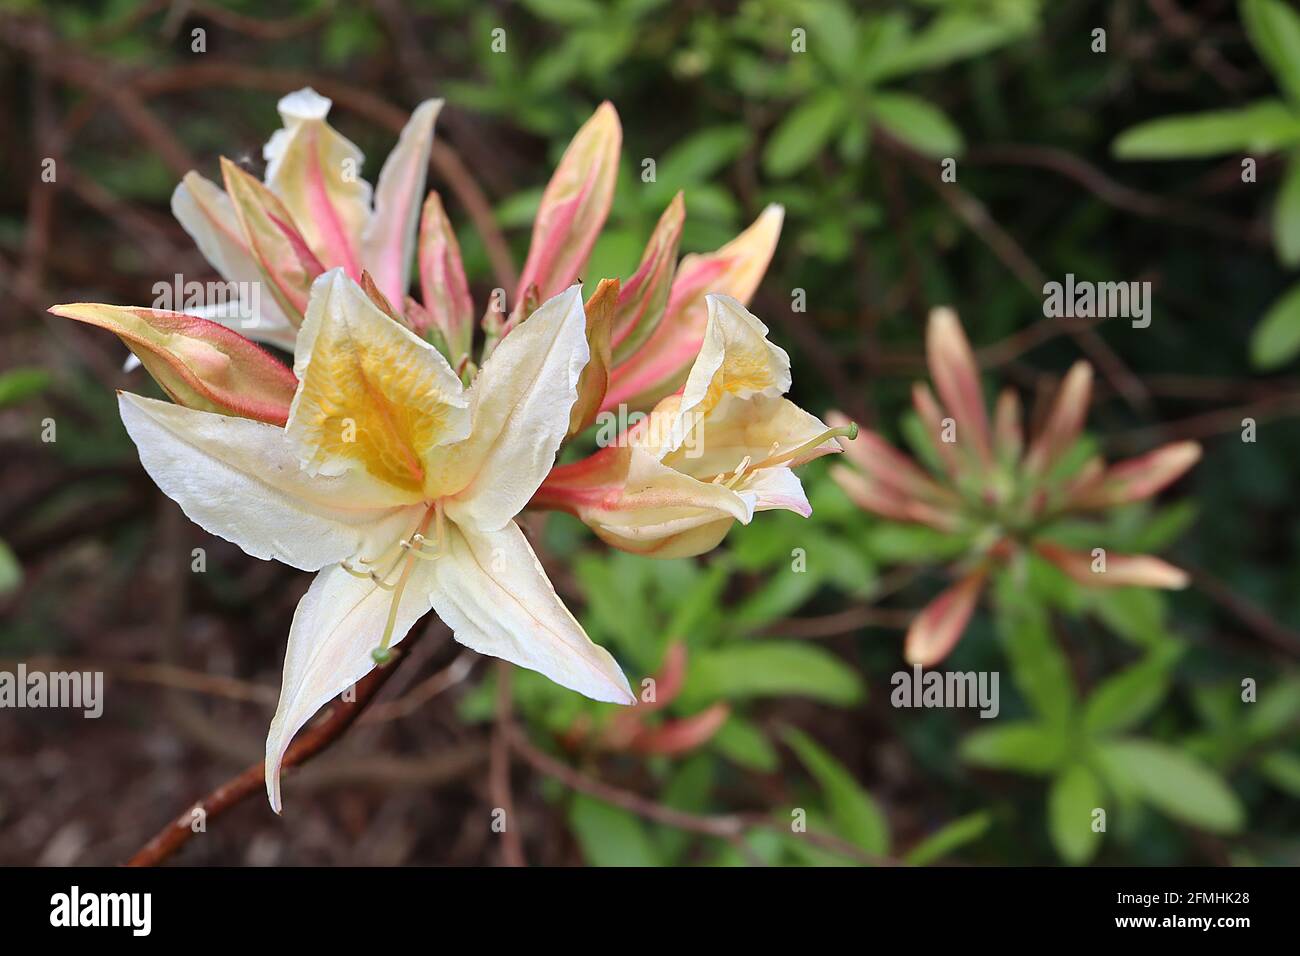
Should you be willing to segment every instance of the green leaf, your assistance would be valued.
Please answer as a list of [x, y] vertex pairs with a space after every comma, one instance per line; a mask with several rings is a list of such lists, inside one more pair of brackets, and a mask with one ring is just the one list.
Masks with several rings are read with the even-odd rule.
[[1068, 721], [1074, 704], [1074, 687], [1066, 659], [1051, 631], [1049, 617], [1045, 608], [1030, 596], [1026, 596], [1011, 573], [998, 578], [995, 606], [998, 628], [1009, 657], [1015, 683], [1037, 713], [1045, 719], [1063, 727]]
[[826, 580], [842, 590], [857, 596], [867, 596], [878, 582], [878, 577], [871, 563], [864, 553], [860, 543], [847, 538], [820, 536], [815, 540], [815, 546], [810, 542], [809, 553], [811, 557], [810, 570], [815, 570], [824, 576]]
[[801, 9], [809, 24], [810, 50], [817, 59], [823, 63], [835, 78], [843, 80], [852, 78], [859, 65], [856, 51], [858, 40], [858, 28], [851, 9], [839, 0], [817, 0], [802, 5]]
[[1240, 10], [1243, 23], [1251, 42], [1283, 91], [1294, 103], [1300, 106], [1300, 16], [1289, 4], [1273, 0], [1243, 0]]
[[1155, 553], [1166, 549], [1184, 534], [1199, 516], [1199, 506], [1195, 500], [1185, 498], [1160, 509], [1142, 524], [1125, 545], [1125, 550], [1134, 553]]
[[1054, 779], [1048, 797], [1048, 821], [1051, 840], [1059, 855], [1067, 862], [1074, 864], [1085, 863], [1095, 855], [1100, 846], [1102, 834], [1092, 830], [1093, 813], [1103, 800], [1102, 786], [1093, 773], [1080, 763], [1068, 768]]
[[1109, 678], [1099, 685], [1086, 702], [1083, 719], [1084, 727], [1089, 734], [1100, 735], [1129, 729], [1140, 722], [1162, 702], [1168, 690], [1168, 655], [1159, 655], [1124, 670]]
[[763, 165], [766, 172], [772, 177], [783, 177], [798, 172], [819, 154], [843, 120], [847, 102], [839, 90], [829, 89], [812, 95], [788, 113], [769, 138], [763, 153]]
[[17, 589], [21, 584], [23, 576], [21, 565], [12, 550], [5, 541], [0, 540], [0, 596], [6, 595]]
[[805, 734], [792, 728], [785, 731], [783, 737], [818, 783], [825, 794], [836, 834], [875, 855], [886, 855], [889, 849], [889, 837], [887, 821], [875, 801], [856, 781], [846, 768]]
[[960, 155], [964, 145], [961, 133], [943, 112], [922, 99], [908, 94], [892, 93], [879, 93], [872, 99], [872, 117], [888, 132], [921, 153], [934, 158], [954, 157]]
[[523, 0], [524, 5], [535, 15], [547, 21], [560, 24], [575, 25], [602, 18], [602, 7], [594, 0]]
[[1300, 264], [1300, 152], [1293, 152], [1274, 208], [1273, 223], [1274, 244], [1280, 261], [1289, 268]]
[[914, 845], [903, 858], [905, 863], [915, 866], [924, 866], [948, 856], [961, 847], [980, 839], [987, 831], [992, 821], [992, 815], [986, 811], [979, 811], [954, 820]]
[[495, 215], [503, 228], [522, 228], [532, 224], [540, 206], [543, 188], [520, 190], [497, 204]]
[[771, 641], [740, 644], [702, 650], [691, 658], [684, 694], [695, 703], [707, 703], [720, 699], [737, 699], [778, 696], [803, 696], [846, 707], [862, 699], [864, 690], [857, 673], [834, 655], [818, 647], [804, 643]]
[[803, 605], [820, 584], [820, 576], [813, 567], [797, 573], [787, 565], [773, 575], [769, 575], [759, 588], [729, 613], [728, 618], [734, 628], [742, 632], [755, 629], [789, 615]]
[[749, 144], [753, 134], [747, 127], [735, 125], [708, 128], [690, 136], [668, 150], [658, 164], [656, 182], [644, 185], [646, 201], [655, 212], [669, 201], [678, 190], [706, 182], [740, 154]]
[[873, 80], [899, 76], [939, 67], [986, 52], [1024, 35], [1033, 29], [1035, 20], [1032, 15], [1010, 16], [993, 16], [986, 12], [972, 13], [956, 11], [938, 16], [910, 39], [881, 45], [877, 56], [868, 69]]
[[17, 403], [43, 391], [48, 386], [50, 379], [49, 373], [44, 370], [36, 368], [16, 368], [0, 374], [0, 407], [4, 407]]
[[[660, 799], [661, 803], [676, 810], [697, 814], [705, 811], [714, 785], [714, 769], [716, 762], [706, 754], [697, 753], [677, 766], [663, 789]], [[691, 843], [692, 834], [679, 828], [662, 825], [651, 827], [659, 857], [668, 865], [678, 864]]]
[[1271, 370], [1284, 364], [1300, 353], [1300, 283], [1289, 288], [1278, 300], [1273, 303], [1251, 334], [1250, 347], [1251, 360], [1256, 369]]
[[1165, 626], [1167, 599], [1163, 593], [1153, 589], [1135, 588], [1089, 589], [1087, 606], [1112, 630], [1139, 647], [1152, 648], [1168, 643], [1171, 639]]
[[1170, 817], [1212, 832], [1231, 833], [1238, 831], [1244, 823], [1244, 811], [1236, 795], [1220, 777], [1204, 765], [1174, 748], [1148, 740], [1126, 740], [1101, 744], [1098, 753], [1108, 766], [1108, 777], [1125, 778], [1136, 794]]
[[1258, 762], [1257, 768], [1267, 779], [1280, 789], [1294, 797], [1300, 798], [1300, 757], [1292, 753], [1280, 751], [1263, 756]]
[[1275, 681], [1268, 681], [1257, 689], [1258, 695], [1256, 702], [1248, 704], [1241, 700], [1241, 685], [1235, 682], [1228, 698], [1232, 710], [1237, 713], [1245, 710], [1244, 728], [1251, 741], [1258, 742], [1287, 733], [1300, 718], [1300, 677], [1291, 676]]
[[1067, 739], [1062, 728], [1043, 723], [1025, 721], [1007, 723], [1001, 726], [973, 732], [962, 741], [959, 753], [964, 761], [978, 766], [1033, 775], [1046, 775], [1057, 769], [1066, 756]]
[[778, 767], [779, 758], [775, 749], [759, 727], [733, 714], [723, 725], [709, 742], [711, 747], [739, 766], [765, 773], [774, 771]]
[[569, 809], [569, 823], [588, 864], [601, 867], [614, 866], [656, 866], [659, 861], [655, 850], [641, 821], [629, 812], [582, 794], [575, 794]]
[[670, 619], [664, 630], [668, 635], [692, 635], [692, 639], [699, 640], [716, 631], [714, 619], [722, 605], [722, 593], [728, 582], [727, 568], [719, 562], [709, 566], [688, 588], [678, 594]]
[[911, 525], [882, 521], [869, 531], [867, 537], [867, 547], [871, 554], [886, 563], [917, 563], [955, 557], [965, 551], [966, 543], [961, 537], [918, 525]]
[[1239, 109], [1214, 111], [1157, 119], [1140, 124], [1122, 133], [1112, 144], [1113, 154], [1120, 159], [1170, 159], [1214, 156], [1236, 152], [1266, 153], [1278, 150], [1300, 141], [1300, 116], [1280, 100], [1269, 99]]

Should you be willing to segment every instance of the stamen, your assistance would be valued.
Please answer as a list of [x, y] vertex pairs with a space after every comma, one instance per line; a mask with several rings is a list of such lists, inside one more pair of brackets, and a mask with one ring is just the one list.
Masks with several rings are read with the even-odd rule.
[[418, 557], [425, 557], [438, 554], [440, 550], [437, 545], [422, 534], [417, 533], [408, 540], [404, 539], [400, 543], [400, 547], [410, 555]]
[[383, 564], [393, 557], [398, 556], [401, 549], [401, 541], [400, 541], [379, 554], [376, 558], [372, 559], [361, 558], [359, 563], [373, 567], [373, 566]]
[[441, 516], [441, 503], [437, 502], [427, 510], [415, 532], [409, 540], [405, 539], [398, 542], [399, 558], [389, 573], [399, 564], [403, 564], [401, 573], [395, 585], [387, 585], [376, 577], [376, 584], [394, 592], [380, 643], [370, 654], [377, 665], [384, 665], [392, 659], [393, 653], [390, 646], [403, 593], [415, 563], [413, 558], [432, 559], [436, 557], [423, 550], [425, 539], [424, 533], [435, 514]]
[[850, 440], [855, 439], [858, 433], [858, 424], [852, 422], [847, 426], [828, 429], [816, 437], [780, 455], [771, 454], [767, 458], [753, 466], [753, 470], [780, 465], [797, 457], [805, 451], [816, 448], [833, 438], [844, 437]]

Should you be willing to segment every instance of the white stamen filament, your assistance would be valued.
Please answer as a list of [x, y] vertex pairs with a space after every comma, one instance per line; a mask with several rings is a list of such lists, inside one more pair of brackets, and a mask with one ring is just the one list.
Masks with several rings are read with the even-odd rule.
[[[400, 564], [402, 569], [396, 584], [390, 586], [376, 579], [378, 586], [394, 591], [383, 634], [379, 644], [372, 652], [372, 657], [377, 664], [383, 665], [392, 658], [390, 647], [402, 596], [417, 558], [425, 560], [437, 560], [443, 538], [443, 506], [440, 500], [428, 507], [411, 539], [401, 539], [396, 547], [400, 551], [397, 561], [385, 576], [386, 577]], [[431, 551], [425, 550], [427, 539], [424, 534], [431, 520], [437, 518], [438, 547]]]

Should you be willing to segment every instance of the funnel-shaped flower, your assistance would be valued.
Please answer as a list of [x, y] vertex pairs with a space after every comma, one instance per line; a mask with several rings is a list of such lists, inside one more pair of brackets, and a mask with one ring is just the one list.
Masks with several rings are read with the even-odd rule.
[[502, 343], [467, 390], [439, 352], [380, 311], [356, 284], [335, 268], [315, 281], [298, 345], [297, 388], [285, 428], [121, 394], [121, 415], [150, 475], [198, 524], [256, 556], [320, 572], [297, 609], [290, 633], [281, 698], [267, 742], [267, 786], [272, 805], [279, 810], [279, 764], [293, 736], [320, 706], [366, 674], [432, 606], [464, 645], [525, 666], [598, 700], [633, 703], [627, 682], [609, 654], [592, 643], [556, 595], [514, 518], [544, 478], [568, 429], [578, 379], [587, 359], [581, 291], [575, 286], [548, 301]]
[[767, 340], [767, 328], [732, 297], [707, 295], [708, 321], [703, 343], [681, 392], [661, 400], [651, 413], [587, 459], [554, 468], [533, 501], [534, 506], [563, 510], [580, 517], [602, 540], [624, 550], [663, 558], [695, 555], [716, 547], [736, 520], [747, 524], [758, 510], [785, 509], [807, 516], [812, 510], [792, 468], [822, 455], [842, 450], [836, 436], [853, 436], [854, 425], [833, 430], [783, 397], [791, 382], [788, 355]]
[[[922, 383], [913, 387], [914, 404], [937, 465], [932, 471], [916, 464], [875, 433], [863, 431], [845, 453], [854, 467], [835, 465], [831, 475], [857, 505], [891, 520], [928, 525], [942, 531], [967, 536], [976, 543], [955, 584], [934, 599], [914, 620], [906, 637], [905, 652], [908, 662], [929, 667], [947, 656], [965, 629], [990, 571], [1021, 552], [1034, 551], [1080, 583], [1092, 587], [1134, 586], [1180, 588], [1187, 584], [1187, 574], [1156, 557], [1071, 551], [1050, 540], [1051, 524], [1064, 517], [1149, 498], [1177, 479], [1199, 459], [1200, 447], [1195, 442], [1178, 442], [1109, 468], [1095, 458], [1071, 470], [1067, 454], [1079, 440], [1089, 407], [1092, 373], [1089, 364], [1079, 361], [1068, 371], [1036, 434], [1025, 448], [1019, 397], [1009, 389], [1000, 396], [990, 423], [974, 356], [955, 313], [943, 308], [931, 313], [927, 334], [927, 359], [938, 396]], [[844, 420], [832, 414], [832, 425]]]
[[[646, 425], [585, 466], [608, 498], [592, 506], [592, 526], [621, 547], [659, 554], [693, 554], [716, 545], [731, 524], [765, 508], [809, 509], [791, 466], [838, 449], [837, 433], [782, 398], [790, 383], [788, 359], [744, 307], [767, 267], [782, 223], [780, 207], [769, 207], [747, 231], [715, 253], [676, 258], [685, 210], [680, 195], [666, 209], [632, 277], [597, 281], [585, 307], [576, 284], [609, 211], [622, 133], [613, 105], [603, 104], [575, 136], [544, 194], [514, 307], [488, 309], [480, 352], [474, 354], [473, 302], [456, 238], [438, 194], [422, 195], [438, 100], [418, 107], [373, 190], [360, 177], [361, 153], [326, 123], [329, 101], [306, 89], [279, 101], [284, 126], [267, 143], [265, 181], [223, 160], [224, 190], [191, 172], [176, 189], [172, 209], [218, 273], [251, 295], [178, 312], [87, 304], [57, 307], [52, 311], [118, 333], [177, 405], [122, 394], [120, 411], [148, 472], [194, 521], [253, 555], [320, 572], [296, 611], [290, 634], [282, 696], [267, 744], [267, 793], [279, 809], [278, 768], [292, 736], [319, 706], [369, 671], [431, 606], [467, 646], [530, 668], [598, 700], [632, 703], [628, 684], [608, 653], [593, 644], [560, 602], [513, 517], [537, 494], [563, 442], [590, 426], [601, 410], [621, 402], [660, 403]], [[551, 484], [560, 507], [586, 508], [579, 468]], [[292, 372], [233, 329], [293, 352]], [[410, 262], [417, 262], [421, 303], [410, 296]]]

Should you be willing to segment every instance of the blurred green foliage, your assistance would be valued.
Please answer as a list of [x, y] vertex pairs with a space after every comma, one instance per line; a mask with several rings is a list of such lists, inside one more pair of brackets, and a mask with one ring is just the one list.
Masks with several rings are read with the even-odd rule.
[[[1255, 158], [1281, 153], [1287, 163], [1272, 216], [1275, 249], [1280, 262], [1289, 268], [1300, 266], [1300, 12], [1283, 0], [1240, 0], [1240, 13], [1250, 42], [1283, 94], [1283, 98], [1269, 97], [1236, 108], [1149, 120], [1119, 135], [1113, 146], [1116, 157], [1133, 160], [1176, 159], [1250, 153], [1243, 163], [1243, 180], [1255, 181]], [[1252, 334], [1251, 357], [1257, 367], [1268, 370], [1287, 363], [1300, 352], [1300, 285], [1294, 285], [1270, 306]]]
[[[1114, 279], [1154, 274], [1160, 282], [1151, 330], [1105, 329], [1107, 341], [1139, 375], [1241, 381], [1300, 352], [1300, 286], [1276, 295], [1300, 257], [1300, 20], [1282, 0], [1243, 0], [1243, 27], [1255, 50], [1229, 50], [1246, 72], [1247, 93], [1226, 93], [1190, 68], [1187, 47], [1164, 43], [1145, 60], [1122, 41], [1161, 29], [1123, 4], [1026, 0], [924, 0], [859, 4], [830, 0], [672, 5], [664, 0], [533, 0], [498, 8], [461, 0], [407, 3], [433, 74], [422, 79], [457, 111], [520, 133], [537, 162], [493, 198], [518, 257], [548, 169], [579, 122], [605, 97], [620, 109], [627, 143], [614, 209], [588, 273], [627, 276], [664, 205], [683, 189], [689, 213], [683, 251], [713, 249], [769, 201], [787, 206], [787, 230], [754, 308], [794, 356], [795, 398], [815, 413], [852, 402], [927, 455], [915, 416], [904, 413], [910, 376], [882, 358], [920, 354], [920, 315], [929, 304], [956, 303], [977, 346], [1034, 324], [1043, 304], [954, 205], [917, 179], [909, 162], [957, 158], [962, 199], [1019, 240], [1046, 274]], [[1300, 680], [1291, 655], [1275, 653], [1200, 592], [1085, 591], [1035, 559], [1008, 571], [944, 669], [1003, 672], [1001, 716], [988, 723], [964, 712], [895, 710], [888, 705], [889, 675], [903, 668], [899, 626], [866, 618], [813, 638], [805, 630], [855, 608], [915, 609], [943, 583], [934, 569], [966, 549], [965, 541], [864, 516], [815, 463], [803, 471], [815, 517], [765, 513], [702, 560], [655, 561], [610, 551], [564, 515], [546, 523], [545, 548], [570, 572], [582, 623], [634, 676], [658, 673], [674, 640], [688, 649], [682, 690], [645, 721], [652, 727], [725, 703], [729, 715], [719, 732], [685, 755], [600, 753], [578, 741], [576, 760], [628, 770], [651, 800], [702, 815], [760, 802], [781, 826], [750, 830], [743, 846], [666, 827], [585, 795], [548, 787], [590, 864], [833, 864], [854, 860], [788, 833], [792, 813], [868, 855], [906, 861], [1172, 863], [1206, 860], [1205, 838], [1236, 863], [1300, 860]], [[1125, 551], [1162, 552], [1205, 571], [1287, 629], [1300, 625], [1295, 476], [1300, 436], [1294, 422], [1262, 423], [1257, 444], [1238, 441], [1236, 416], [1171, 503], [1120, 509], [1081, 540]], [[1181, 187], [1147, 160], [1281, 155], [1276, 200], [1245, 199], [1273, 212], [1277, 263], [1232, 236], [1200, 232], [1113, 205], [1044, 168], [978, 157], [981, 145], [1040, 144], [1107, 167], [1106, 173], [1158, 198]], [[387, 57], [393, 28], [371, 4], [337, 4], [317, 31], [276, 43], [276, 65], [342, 74]], [[182, 44], [160, 55], [155, 35], [111, 28], [136, 7], [126, 0], [48, 10], [61, 32], [124, 64], [145, 67], [184, 60]], [[511, 680], [514, 709], [535, 739], [556, 742], [609, 725], [614, 712], [521, 670]], [[201, 156], [256, 143], [271, 97], [216, 90], [177, 120], [176, 132]], [[108, 403], [80, 378], [56, 383], [83, 421], [53, 451], [70, 465], [132, 460]], [[119, 197], [163, 206], [174, 178], [148, 150], [88, 150], [76, 159], [88, 175]], [[1137, 412], [1107, 394], [1094, 412], [1095, 441], [1204, 409], [1177, 392]], [[1030, 383], [1077, 357], [1077, 343], [1063, 337], [1003, 369]], [[459, 715], [470, 724], [493, 720], [497, 688], [490, 672], [460, 699]], [[462, 219], [461, 239], [473, 282], [492, 283], [482, 246]], [[35, 394], [32, 373], [0, 378], [5, 397]], [[1091, 30], [1110, 26], [1109, 53], [1091, 52]], [[5, 641], [26, 648], [40, 629], [35, 620]], [[313, 16], [324, 4], [283, 4], [282, 16]], [[6, 247], [16, 246], [20, 221], [0, 221]], [[1252, 73], [1252, 56], [1268, 70], [1280, 98]], [[808, 313], [789, 311], [794, 289], [808, 290]], [[265, 15], [259, 2], [226, 4], [248, 15]], [[1258, 702], [1243, 702], [1243, 680], [1257, 684]], [[642, 158], [656, 159], [654, 181], [642, 180]], [[1096, 807], [1107, 810], [1106, 832], [1093, 831]], [[492, 51], [495, 29], [505, 29], [506, 51]]]

